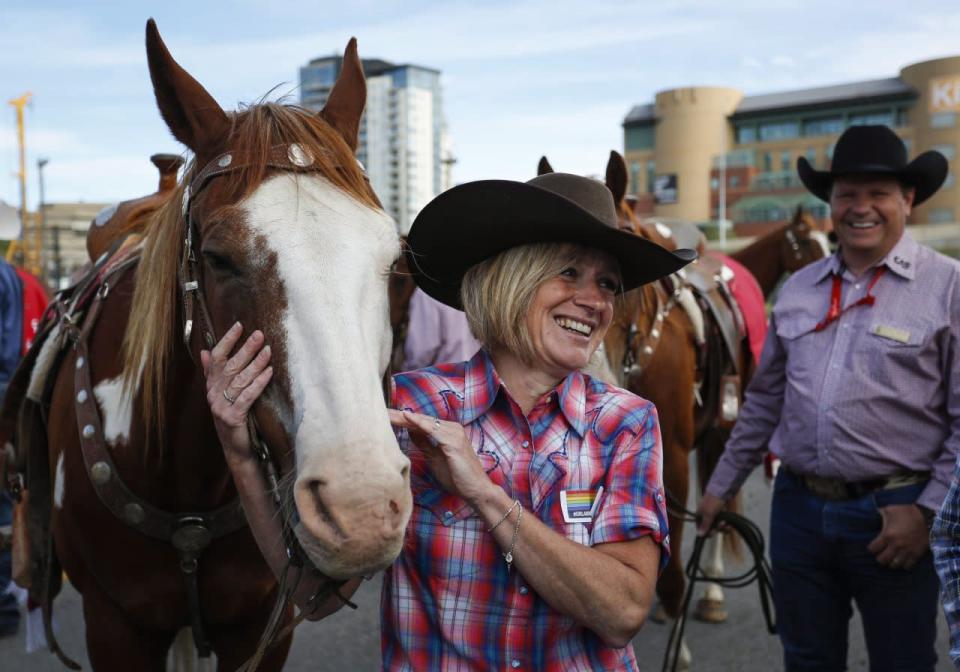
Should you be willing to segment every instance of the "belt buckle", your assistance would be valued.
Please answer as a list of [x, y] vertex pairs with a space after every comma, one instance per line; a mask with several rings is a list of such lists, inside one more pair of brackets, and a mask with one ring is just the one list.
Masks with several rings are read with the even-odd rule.
[[804, 475], [803, 481], [809, 491], [820, 498], [833, 501], [838, 501], [847, 500], [852, 499], [848, 484], [838, 479], [828, 478], [811, 475]]

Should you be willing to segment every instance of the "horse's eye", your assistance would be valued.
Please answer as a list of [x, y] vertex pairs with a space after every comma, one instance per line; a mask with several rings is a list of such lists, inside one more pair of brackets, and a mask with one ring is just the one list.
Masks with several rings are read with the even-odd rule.
[[236, 264], [227, 256], [218, 252], [210, 250], [202, 250], [202, 256], [214, 272], [232, 275], [239, 275], [239, 270]]

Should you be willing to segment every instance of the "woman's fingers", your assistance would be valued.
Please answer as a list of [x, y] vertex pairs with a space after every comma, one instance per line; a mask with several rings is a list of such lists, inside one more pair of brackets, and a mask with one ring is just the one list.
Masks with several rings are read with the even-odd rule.
[[265, 369], [270, 361], [271, 353], [270, 345], [265, 345], [241, 371], [228, 381], [224, 389], [231, 398], [235, 398], [249, 386]]
[[261, 331], [255, 330], [244, 342], [236, 353], [227, 360], [223, 368], [223, 373], [227, 376], [235, 376], [245, 369], [261, 350], [264, 340], [264, 336]]
[[263, 391], [271, 379], [273, 371], [272, 367], [268, 366], [257, 374], [253, 379], [251, 383], [244, 388], [238, 394], [235, 401], [232, 405], [236, 412], [245, 415], [258, 397]]
[[393, 425], [409, 429], [419, 429], [424, 430], [430, 427], [434, 423], [434, 419], [428, 416], [407, 411], [402, 411], [394, 409], [388, 409], [388, 416], [390, 421]]
[[230, 353], [238, 341], [243, 331], [240, 322], [236, 322], [231, 326], [220, 340], [212, 349], [210, 353], [210, 365], [219, 369], [224, 365], [228, 358]]

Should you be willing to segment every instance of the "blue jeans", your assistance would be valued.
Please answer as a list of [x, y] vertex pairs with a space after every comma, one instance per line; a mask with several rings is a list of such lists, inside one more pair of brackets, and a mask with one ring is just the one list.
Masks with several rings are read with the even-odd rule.
[[[18, 605], [15, 596], [6, 593], [11, 579], [11, 553], [3, 550], [0, 554], [0, 635], [9, 633], [17, 629], [20, 617]], [[12, 502], [7, 493], [0, 490], [0, 526], [10, 526], [12, 519]]]
[[781, 468], [775, 481], [771, 517], [770, 549], [777, 617], [786, 671], [846, 671], [849, 620], [852, 615], [851, 600], [855, 601], [862, 618], [871, 671], [933, 671], [936, 663], [935, 645], [939, 584], [929, 551], [911, 570], [893, 569], [880, 565], [866, 547], [879, 533], [883, 523], [877, 507], [915, 502], [926, 483], [879, 491], [852, 501], [826, 501], [812, 494], [795, 475]]

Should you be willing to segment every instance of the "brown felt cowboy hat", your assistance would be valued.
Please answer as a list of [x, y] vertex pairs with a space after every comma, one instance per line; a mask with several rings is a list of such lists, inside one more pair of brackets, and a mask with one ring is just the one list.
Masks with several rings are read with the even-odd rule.
[[805, 157], [799, 157], [797, 163], [799, 177], [808, 190], [823, 201], [829, 202], [832, 185], [835, 178], [842, 175], [873, 174], [894, 177], [902, 183], [915, 189], [914, 205], [921, 203], [936, 192], [947, 178], [948, 162], [939, 151], [927, 151], [908, 163], [906, 147], [903, 142], [888, 126], [850, 126], [836, 142], [830, 170], [826, 171], [816, 171]]
[[607, 252], [619, 261], [624, 291], [632, 289], [677, 271], [697, 257], [696, 252], [687, 248], [672, 252], [650, 241], [618, 228], [618, 218], [612, 194], [604, 184], [592, 179], [564, 173], [549, 173], [524, 183], [504, 180], [482, 180], [459, 185], [437, 196], [418, 215], [409, 231], [407, 259], [415, 281], [422, 290], [444, 304], [461, 309], [460, 286], [465, 272], [476, 264], [501, 252], [520, 245], [547, 242], [571, 242]]

